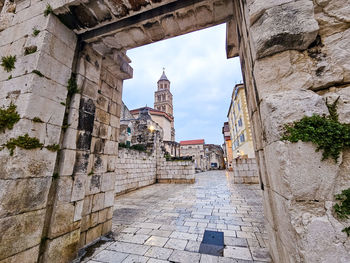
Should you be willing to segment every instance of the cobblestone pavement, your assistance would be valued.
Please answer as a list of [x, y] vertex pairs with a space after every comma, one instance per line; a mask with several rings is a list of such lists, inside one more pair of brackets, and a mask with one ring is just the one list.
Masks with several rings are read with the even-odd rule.
[[[116, 242], [107, 242], [95, 250], [93, 256], [83, 262], [146, 262], [150, 263], [173, 262], [202, 262], [206, 263], [217, 262], [223, 263], [230, 262], [271, 262], [267, 248], [267, 236], [264, 228], [261, 195], [258, 185], [236, 185], [232, 183], [231, 175], [224, 171], [212, 171], [196, 174], [196, 183], [192, 185], [166, 184], [155, 184], [121, 196], [116, 198], [115, 210], [113, 218], [113, 231]], [[224, 231], [224, 257], [218, 257], [198, 253], [200, 244], [205, 230]]]

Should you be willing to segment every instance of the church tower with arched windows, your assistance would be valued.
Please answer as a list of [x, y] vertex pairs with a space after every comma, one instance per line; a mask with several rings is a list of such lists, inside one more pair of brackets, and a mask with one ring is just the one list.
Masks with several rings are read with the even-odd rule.
[[172, 129], [171, 134], [172, 141], [175, 141], [174, 116], [173, 118], [173, 98], [172, 94], [170, 90], [170, 82], [165, 74], [164, 68], [163, 71], [161, 78], [158, 80], [157, 85], [157, 89], [155, 92], [154, 109], [160, 111], [164, 112], [172, 118], [172, 122], [171, 125]]

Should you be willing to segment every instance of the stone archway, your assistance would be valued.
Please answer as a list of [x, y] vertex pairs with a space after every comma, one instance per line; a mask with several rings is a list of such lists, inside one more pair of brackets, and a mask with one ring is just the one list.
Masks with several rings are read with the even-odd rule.
[[178, 1], [164, 0], [117, 1], [113, 0], [83, 1], [6, 1], [1, 13], [0, 56], [15, 58], [14, 68], [0, 70], [0, 100], [5, 109], [13, 102], [20, 119], [13, 115], [14, 127], [1, 127], [5, 132], [0, 134], [1, 144], [6, 144], [11, 138], [18, 139], [25, 134], [37, 140], [29, 151], [16, 146], [13, 156], [6, 148], [1, 153], [0, 232], [4, 233], [0, 244], [0, 261], [8, 262], [19, 261], [66, 262], [74, 258], [78, 249], [111, 230], [115, 166], [113, 161], [117, 154], [118, 133], [123, 80], [133, 76], [125, 50], [226, 22], [227, 26], [227, 57], [240, 56], [254, 136], [255, 149], [259, 165], [271, 254], [275, 262], [306, 262], [349, 261], [349, 240], [341, 230], [345, 226], [334, 217], [332, 211], [334, 195], [349, 187], [349, 151], [344, 151], [337, 164], [329, 160], [321, 161], [321, 153], [316, 153], [313, 145], [306, 143], [293, 144], [280, 141], [284, 125], [300, 119], [305, 115], [328, 114], [325, 98], [335, 100], [339, 95], [338, 110], [340, 122], [349, 123], [350, 72], [349, 31], [350, 12], [343, 0], [323, 1], [299, 0], [261, 1], [205, 0]]

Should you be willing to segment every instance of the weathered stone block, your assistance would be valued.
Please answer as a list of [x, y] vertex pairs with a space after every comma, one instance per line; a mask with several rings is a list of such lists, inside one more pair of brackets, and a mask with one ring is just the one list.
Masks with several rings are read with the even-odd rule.
[[287, 3], [294, 1], [292, 0], [248, 0], [247, 3], [249, 18], [248, 20], [250, 25], [253, 25], [264, 13], [267, 9]]
[[74, 180], [72, 192], [71, 199], [72, 202], [84, 199], [85, 193], [85, 189], [86, 175], [76, 175], [75, 177], [74, 175]]
[[104, 207], [110, 207], [114, 205], [114, 191], [109, 191], [108, 193], [107, 191], [104, 195]]
[[60, 165], [59, 174], [63, 176], [68, 175], [72, 175], [74, 169], [76, 157], [76, 151], [72, 150], [62, 150], [60, 153]]
[[101, 175], [93, 174], [94, 175], [88, 176], [86, 186], [86, 195], [95, 194], [100, 192], [101, 191], [101, 187], [102, 183]]
[[264, 13], [251, 28], [251, 33], [256, 52], [256, 57], [260, 58], [274, 54], [282, 51], [295, 49], [296, 50], [304, 50], [314, 41], [317, 35], [319, 27], [317, 22], [314, 17], [313, 4], [312, 0], [301, 0], [273, 7], [268, 9]]
[[41, 236], [45, 218], [45, 210], [37, 210], [37, 211], [25, 213], [18, 215], [0, 219], [1, 244], [0, 249], [0, 260], [11, 256], [27, 249], [35, 246], [40, 244]]
[[281, 139], [284, 129], [284, 125], [299, 120], [305, 116], [311, 116], [314, 114], [320, 114], [318, 115], [328, 114], [328, 110], [325, 103], [322, 98], [322, 97], [311, 91], [293, 91], [281, 92], [264, 96], [260, 104], [261, 121], [262, 121], [265, 137], [265, 142], [268, 144], [274, 141], [278, 141]]
[[[102, 182], [101, 191], [105, 192], [114, 189], [115, 181], [116, 181], [116, 177], [115, 173], [107, 173], [102, 175]], [[114, 158], [116, 158], [115, 156]]]
[[82, 219], [82, 215], [84, 200], [83, 200], [76, 202], [75, 206], [74, 217], [73, 221], [75, 222], [80, 220]]
[[[339, 165], [335, 163], [332, 159], [321, 161], [322, 157], [322, 152], [316, 152], [316, 146], [309, 143], [300, 142], [296, 143], [284, 142], [279, 141], [267, 146], [264, 151], [267, 160], [266, 165], [270, 186], [276, 192], [288, 199], [295, 200], [317, 200], [321, 201], [333, 199], [333, 189], [339, 169]], [[313, 156], [313, 158], [306, 158], [306, 156]]]
[[88, 230], [86, 236], [86, 244], [89, 244], [90, 243], [101, 236], [102, 230], [102, 224], [99, 224], [99, 225], [95, 227]]
[[98, 193], [93, 196], [92, 208], [92, 212], [98, 211], [103, 209], [104, 208], [105, 194], [106, 193]]
[[48, 237], [51, 239], [72, 231], [80, 227], [78, 223], [73, 221], [75, 208], [73, 203], [59, 203], [55, 205], [53, 212], [53, 222], [50, 226]]
[[2, 200], [0, 206], [0, 217], [4, 217], [34, 210], [38, 210], [46, 207], [48, 193], [51, 183], [52, 178], [48, 177], [41, 178], [20, 179], [12, 180], [0, 180], [0, 200]]
[[54, 263], [69, 262], [73, 260], [76, 256], [77, 254], [77, 250], [80, 239], [80, 229], [78, 229], [72, 232], [71, 232], [52, 240], [48, 240], [48, 245], [46, 253], [45, 252], [44, 262], [50, 262]]
[[58, 180], [57, 199], [60, 202], [70, 202], [72, 193], [73, 180], [71, 176], [60, 176], [57, 180]]
[[39, 245], [19, 253], [12, 256], [3, 260], [0, 259], [0, 263], [16, 263], [21, 262], [32, 263], [36, 263], [38, 258], [39, 252]]
[[44, 150], [32, 150], [30, 151], [22, 149], [16, 148], [14, 155], [10, 156], [7, 150], [0, 151], [0, 179], [14, 179], [18, 178], [39, 177], [51, 177], [52, 175], [56, 157], [56, 153], [51, 152]]

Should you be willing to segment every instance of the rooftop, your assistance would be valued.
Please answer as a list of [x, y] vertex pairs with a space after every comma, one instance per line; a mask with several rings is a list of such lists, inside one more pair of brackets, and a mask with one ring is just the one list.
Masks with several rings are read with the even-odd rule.
[[204, 139], [199, 139], [195, 140], [192, 140], [180, 141], [180, 145], [192, 145], [203, 144], [205, 143]]
[[134, 115], [136, 114], [140, 114], [138, 113], [145, 110], [148, 110], [149, 114], [152, 115], [159, 115], [163, 116], [169, 120], [170, 121], [174, 120], [172, 119], [174, 118], [170, 116], [170, 115], [165, 112], [151, 108], [146, 106], [146, 107], [137, 108], [137, 109], [130, 110], [130, 113]]

